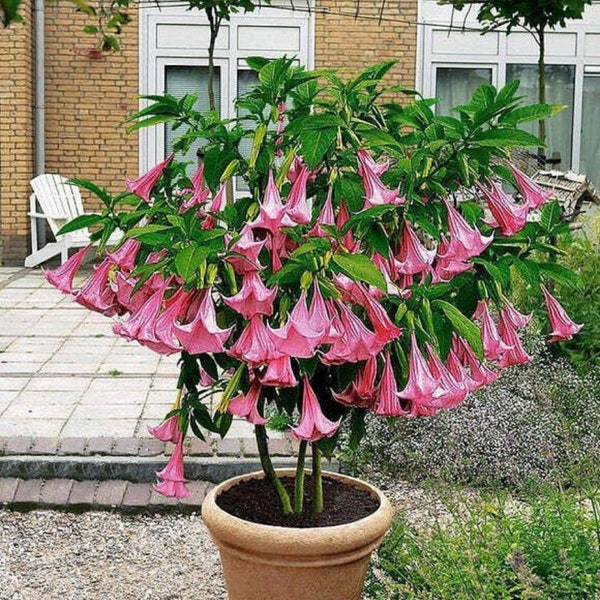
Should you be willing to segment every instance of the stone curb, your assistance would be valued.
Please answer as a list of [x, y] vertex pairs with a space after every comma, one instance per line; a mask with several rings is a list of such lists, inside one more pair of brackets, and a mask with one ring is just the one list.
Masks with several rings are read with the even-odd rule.
[[52, 479], [46, 480], [36, 479], [24, 480], [17, 478], [0, 478], [0, 507], [18, 510], [27, 510], [45, 508], [77, 511], [90, 510], [119, 510], [125, 512], [159, 512], [163, 511], [192, 512], [199, 512], [203, 500], [214, 484], [203, 481], [193, 481], [186, 484], [191, 493], [190, 497], [179, 499], [167, 498], [157, 494], [150, 483], [135, 483], [119, 480], [97, 481], [76, 481], [69, 479]]

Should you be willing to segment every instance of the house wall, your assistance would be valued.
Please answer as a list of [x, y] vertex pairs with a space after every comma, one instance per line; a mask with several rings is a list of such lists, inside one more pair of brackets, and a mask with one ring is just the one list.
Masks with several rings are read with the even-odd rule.
[[5, 262], [16, 262], [26, 255], [28, 246], [29, 219], [27, 215], [29, 191], [28, 183], [33, 175], [33, 81], [32, 75], [33, 63], [31, 3], [27, 0], [22, 5], [23, 23], [14, 24], [0, 32], [0, 56], [4, 58], [0, 63], [0, 257]]

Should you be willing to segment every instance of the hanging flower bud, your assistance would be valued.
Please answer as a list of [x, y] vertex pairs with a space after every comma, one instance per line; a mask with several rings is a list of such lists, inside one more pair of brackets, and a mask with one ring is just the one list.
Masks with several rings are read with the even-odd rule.
[[293, 222], [300, 224], [306, 224], [310, 222], [312, 216], [308, 205], [307, 196], [307, 184], [310, 174], [310, 172], [306, 165], [302, 164], [299, 172], [296, 177], [288, 196], [285, 208], [286, 213]]
[[487, 360], [497, 360], [501, 359], [502, 355], [510, 349], [510, 346], [506, 345], [502, 340], [495, 324], [489, 312], [487, 302], [479, 300], [474, 318], [481, 318], [481, 337], [485, 356]]
[[183, 436], [181, 436], [178, 441], [167, 465], [162, 471], [156, 473], [156, 476], [163, 481], [155, 486], [153, 489], [164, 496], [180, 498], [189, 496], [190, 492], [185, 485], [186, 480], [184, 476], [183, 457]]
[[393, 369], [392, 361], [389, 352], [385, 352], [384, 367], [381, 377], [381, 380], [379, 385], [375, 407], [375, 414], [380, 416], [391, 417], [404, 416], [408, 414], [402, 407], [399, 399], [397, 385]]
[[148, 203], [150, 202], [150, 195], [154, 187], [161, 176], [166, 166], [171, 162], [174, 157], [174, 153], [172, 153], [165, 160], [154, 167], [144, 175], [133, 181], [127, 180], [126, 182], [126, 186], [128, 190]]

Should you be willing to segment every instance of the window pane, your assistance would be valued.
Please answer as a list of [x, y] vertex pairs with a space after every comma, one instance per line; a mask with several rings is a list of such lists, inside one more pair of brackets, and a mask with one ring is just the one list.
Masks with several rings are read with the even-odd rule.
[[[186, 94], [194, 94], [199, 96], [193, 108], [201, 112], [209, 111], [208, 86], [208, 67], [192, 66], [166, 66], [165, 71], [165, 91], [177, 98], [181, 98]], [[182, 127], [173, 132], [167, 124], [165, 128], [165, 156], [171, 152], [173, 139], [182, 135], [187, 130]], [[191, 149], [185, 156], [185, 160], [191, 162], [189, 169], [194, 170], [197, 163], [197, 151], [204, 141], [199, 139], [195, 141]], [[220, 69], [215, 67], [213, 82], [214, 83], [215, 105], [218, 111], [220, 107]]]
[[482, 84], [490, 84], [492, 80], [492, 70], [488, 68], [470, 68], [438, 67], [436, 70], [436, 96], [438, 100], [436, 107], [436, 114], [450, 117], [452, 108], [459, 105], [464, 104], [470, 100], [475, 90]]
[[[251, 88], [259, 83], [258, 75], [255, 71], [249, 70], [238, 70], [237, 79], [237, 83], [238, 97], [248, 92]], [[243, 157], [248, 158], [250, 154], [252, 146], [252, 137], [245, 137], [240, 142], [239, 149]], [[236, 177], [236, 187], [238, 191], [248, 191], [248, 187], [241, 177]], [[238, 111], [238, 117], [242, 118], [248, 113], [244, 108]], [[250, 127], [255, 123], [252, 121], [246, 121], [241, 124], [246, 127]]]
[[[547, 122], [547, 148], [546, 152], [548, 157], [560, 156], [562, 162], [556, 166], [563, 170], [571, 169], [573, 115], [575, 67], [571, 65], [546, 65], [546, 102], [554, 104], [567, 106], [560, 114], [551, 118]], [[528, 103], [538, 103], [538, 74], [537, 65], [507, 65], [506, 82], [519, 79], [521, 83], [518, 93]], [[537, 122], [523, 124], [523, 129], [537, 136], [538, 132], [538, 126]]]
[[586, 174], [596, 187], [600, 189], [600, 75], [596, 76], [584, 76], [583, 111], [581, 137], [581, 148], [580, 171]]

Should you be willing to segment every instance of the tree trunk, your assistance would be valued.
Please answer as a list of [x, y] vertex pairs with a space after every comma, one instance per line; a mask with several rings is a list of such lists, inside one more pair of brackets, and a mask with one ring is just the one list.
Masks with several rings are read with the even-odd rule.
[[[538, 31], [539, 50], [538, 69], [538, 101], [541, 105], [546, 103], [546, 96], [545, 51], [545, 26], [541, 25]], [[541, 142], [544, 144], [546, 143], [546, 120], [541, 118], [538, 122], [538, 136]], [[538, 156], [545, 156], [546, 149], [541, 146], [538, 149]]]
[[214, 51], [217, 37], [219, 32], [220, 24], [220, 19], [213, 13], [213, 9], [209, 7], [206, 9], [206, 13], [210, 27], [210, 37], [208, 49], [208, 90], [209, 110], [214, 111], [216, 110], [214, 88]]

